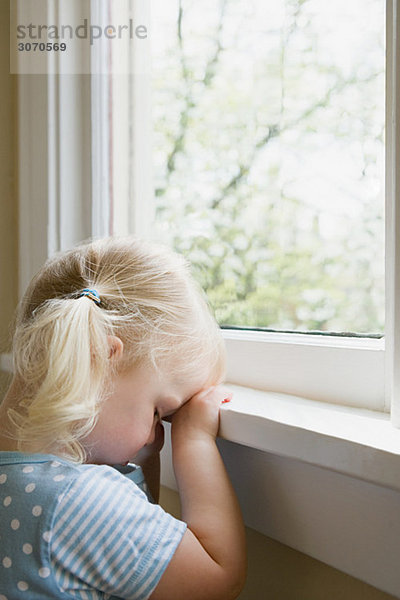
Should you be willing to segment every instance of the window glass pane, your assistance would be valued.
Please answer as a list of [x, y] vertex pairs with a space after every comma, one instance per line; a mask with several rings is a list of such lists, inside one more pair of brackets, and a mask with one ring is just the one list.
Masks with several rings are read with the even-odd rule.
[[155, 235], [187, 256], [222, 325], [281, 329], [369, 333], [382, 333], [384, 325], [384, 128], [385, 0], [217, 0], [151, 0], [153, 168], [155, 195]]

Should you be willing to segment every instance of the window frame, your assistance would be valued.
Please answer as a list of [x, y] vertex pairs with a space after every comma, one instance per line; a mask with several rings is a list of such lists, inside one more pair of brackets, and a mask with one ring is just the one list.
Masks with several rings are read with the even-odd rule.
[[[400, 426], [400, 176], [395, 167], [400, 157], [400, 75], [396, 67], [400, 62], [399, 0], [387, 0], [386, 169], [386, 315], [385, 340], [332, 337], [296, 334], [227, 330], [223, 331], [228, 353], [228, 381], [241, 385], [302, 396], [322, 401], [373, 409], [382, 412], [391, 412], [393, 425]], [[103, 142], [109, 140], [110, 131], [104, 131], [104, 117], [112, 101], [105, 76], [22, 76], [19, 80], [18, 103], [19, 122], [20, 296], [33, 275], [47, 257], [82, 240], [109, 234], [106, 212], [110, 197], [104, 187], [104, 168], [107, 161]], [[135, 192], [149, 193], [149, 169], [143, 169], [143, 163], [137, 159], [134, 165]], [[147, 235], [140, 208], [134, 204], [134, 233]], [[134, 106], [144, 106], [137, 97]], [[138, 137], [147, 134], [145, 127]], [[73, 185], [73, 202], [71, 202], [71, 185]]]
[[386, 173], [385, 236], [385, 290], [386, 294], [385, 359], [385, 380], [387, 404], [390, 408], [392, 424], [396, 427], [400, 427], [400, 272], [400, 173], [397, 167], [400, 160], [400, 9], [400, 0], [387, 0], [386, 21], [386, 42], [387, 64], [386, 91]]

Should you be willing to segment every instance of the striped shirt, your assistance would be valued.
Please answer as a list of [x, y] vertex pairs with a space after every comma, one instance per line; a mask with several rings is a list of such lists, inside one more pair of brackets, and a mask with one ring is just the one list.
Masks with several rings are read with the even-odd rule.
[[142, 490], [141, 471], [137, 469], [130, 479], [111, 467], [96, 465], [76, 465], [51, 455], [29, 455], [20, 453], [0, 452], [0, 600], [12, 600], [24, 597], [34, 600], [70, 598], [87, 600], [123, 598], [129, 600], [144, 600], [151, 595], [170, 561], [186, 529], [186, 524], [165, 513], [160, 506], [150, 503]]

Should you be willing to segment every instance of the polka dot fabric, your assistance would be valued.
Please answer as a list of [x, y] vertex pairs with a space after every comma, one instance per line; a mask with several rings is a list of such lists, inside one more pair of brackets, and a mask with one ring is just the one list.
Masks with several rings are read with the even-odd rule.
[[55, 477], [57, 470], [54, 466], [55, 457], [47, 455], [25, 455], [21, 453], [0, 452], [0, 600], [13, 600], [25, 598], [29, 600], [43, 600], [47, 598], [68, 598], [59, 589], [51, 574], [49, 543], [45, 536], [51, 525], [50, 519], [58, 500], [50, 494], [46, 494], [46, 486], [42, 482]]
[[149, 502], [141, 469], [129, 466], [121, 468], [119, 473], [115, 468], [93, 465], [76, 465], [49, 455], [27, 455], [20, 453], [0, 452], [0, 600], [39, 600], [71, 598], [88, 600], [107, 599], [145, 600], [152, 593], [175, 551], [186, 529], [186, 525], [167, 514], [160, 507]]

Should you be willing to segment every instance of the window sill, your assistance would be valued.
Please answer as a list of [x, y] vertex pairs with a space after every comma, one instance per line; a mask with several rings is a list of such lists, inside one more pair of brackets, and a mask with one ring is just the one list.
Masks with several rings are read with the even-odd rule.
[[[233, 391], [233, 400], [222, 407], [220, 437], [227, 440], [276, 455], [299, 460], [309, 464], [334, 471], [395, 490], [400, 491], [400, 430], [393, 427], [388, 414], [370, 410], [343, 406], [302, 398], [287, 394], [255, 390], [251, 388], [227, 383], [229, 389]], [[0, 357], [0, 369], [7, 372], [12, 372], [12, 355], [3, 353]]]
[[[229, 389], [233, 391], [233, 400], [222, 407], [220, 436], [224, 439], [273, 454], [299, 460], [309, 464], [334, 471], [395, 490], [400, 491], [400, 430], [393, 427], [388, 414], [370, 410], [343, 406], [302, 398], [287, 394], [262, 391], [227, 383]], [[0, 357], [0, 369], [12, 373], [12, 355], [3, 353]]]
[[[400, 431], [392, 427], [389, 415], [365, 409], [344, 407], [279, 393], [260, 391], [227, 383], [227, 387], [234, 392], [232, 402], [222, 405], [219, 448], [240, 504], [246, 525], [265, 535], [390, 594], [395, 594], [400, 588], [398, 557], [400, 549], [400, 526], [398, 515], [400, 492]], [[166, 424], [166, 442], [162, 454], [162, 484], [172, 489], [177, 489], [172, 466], [169, 424]]]
[[395, 490], [400, 491], [400, 430], [393, 427], [387, 414], [369, 410], [335, 405], [284, 394], [254, 390], [246, 387], [227, 384], [233, 392], [233, 400], [222, 407], [221, 424], [221, 438], [270, 453], [298, 460]]

